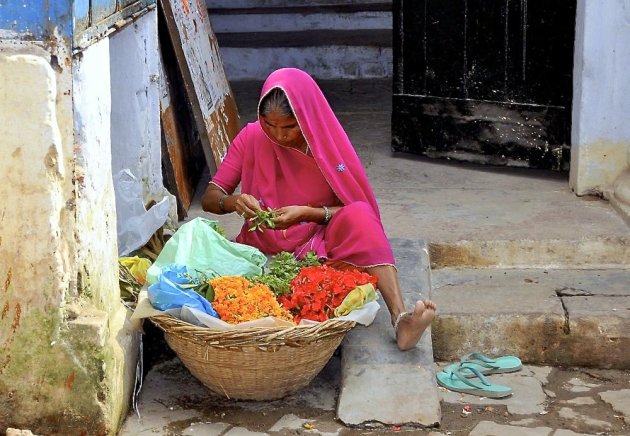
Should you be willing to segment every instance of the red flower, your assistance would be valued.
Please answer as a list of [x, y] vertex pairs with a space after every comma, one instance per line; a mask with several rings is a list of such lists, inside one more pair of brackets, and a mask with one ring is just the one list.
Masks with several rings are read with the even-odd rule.
[[339, 270], [325, 265], [317, 266], [303, 267], [291, 283], [292, 293], [283, 296], [278, 299], [282, 306], [293, 314], [296, 324], [302, 319], [324, 321], [333, 316], [334, 309], [340, 305], [348, 294], [358, 286], [371, 283], [376, 287], [377, 280], [375, 276], [355, 269]]

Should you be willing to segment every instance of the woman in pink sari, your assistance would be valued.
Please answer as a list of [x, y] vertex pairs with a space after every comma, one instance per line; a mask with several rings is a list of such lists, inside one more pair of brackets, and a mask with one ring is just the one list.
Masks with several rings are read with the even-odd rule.
[[[413, 348], [435, 316], [435, 304], [429, 300], [418, 301], [412, 311], [406, 313], [402, 299], [393, 253], [382, 226], [378, 206], [363, 167], [347, 136], [315, 81], [306, 73], [298, 69], [286, 68], [273, 72], [264, 84], [258, 109], [259, 120], [244, 127], [234, 140], [225, 158], [203, 196], [202, 203], [204, 210], [217, 214], [235, 212], [247, 219], [254, 217], [259, 209], [273, 208], [278, 211], [274, 229], [250, 232], [245, 224], [235, 241], [256, 247], [267, 255], [289, 250], [299, 258], [312, 250], [333, 265], [347, 264], [364, 269], [377, 277], [379, 289], [389, 310], [396, 335], [398, 347], [402, 350]], [[233, 194], [240, 182], [241, 194]]]

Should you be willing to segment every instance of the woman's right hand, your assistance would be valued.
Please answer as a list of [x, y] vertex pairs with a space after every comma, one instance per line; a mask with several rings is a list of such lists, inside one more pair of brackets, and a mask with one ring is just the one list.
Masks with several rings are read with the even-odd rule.
[[240, 194], [237, 198], [235, 204], [235, 212], [239, 215], [247, 219], [253, 218], [256, 214], [257, 211], [261, 210], [260, 204], [258, 200], [253, 196], [249, 194]]

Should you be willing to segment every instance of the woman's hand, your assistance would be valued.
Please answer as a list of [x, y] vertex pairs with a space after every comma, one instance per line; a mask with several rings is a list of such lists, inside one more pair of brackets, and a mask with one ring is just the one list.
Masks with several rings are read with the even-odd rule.
[[275, 223], [275, 229], [286, 229], [301, 222], [305, 221], [309, 221], [309, 212], [312, 208], [305, 206], [287, 206], [277, 209], [276, 211], [278, 215], [274, 221]]
[[247, 219], [249, 219], [255, 216], [257, 211], [261, 210], [259, 202], [255, 197], [249, 194], [241, 194], [237, 196], [235, 203], [235, 212], [239, 215]]

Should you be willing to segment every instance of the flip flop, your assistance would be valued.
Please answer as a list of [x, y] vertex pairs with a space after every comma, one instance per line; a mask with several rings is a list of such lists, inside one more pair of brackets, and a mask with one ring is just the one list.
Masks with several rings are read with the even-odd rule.
[[512, 389], [506, 386], [493, 384], [482, 374], [474, 368], [470, 367], [461, 367], [466, 369], [466, 372], [470, 372], [480, 380], [470, 380], [468, 375], [462, 374], [461, 369], [457, 369], [449, 373], [441, 372], [437, 373], [437, 380], [438, 384], [452, 391], [470, 394], [483, 397], [494, 398], [503, 398], [512, 394]]
[[[514, 372], [522, 369], [522, 362], [518, 357], [509, 355], [495, 358], [491, 358], [480, 353], [472, 353], [462, 357], [461, 361], [450, 365], [443, 369], [443, 372], [448, 373], [460, 368], [466, 363], [466, 369], [473, 368], [482, 374], [485, 375]], [[467, 377], [475, 377], [474, 373], [464, 370], [463, 375]]]

